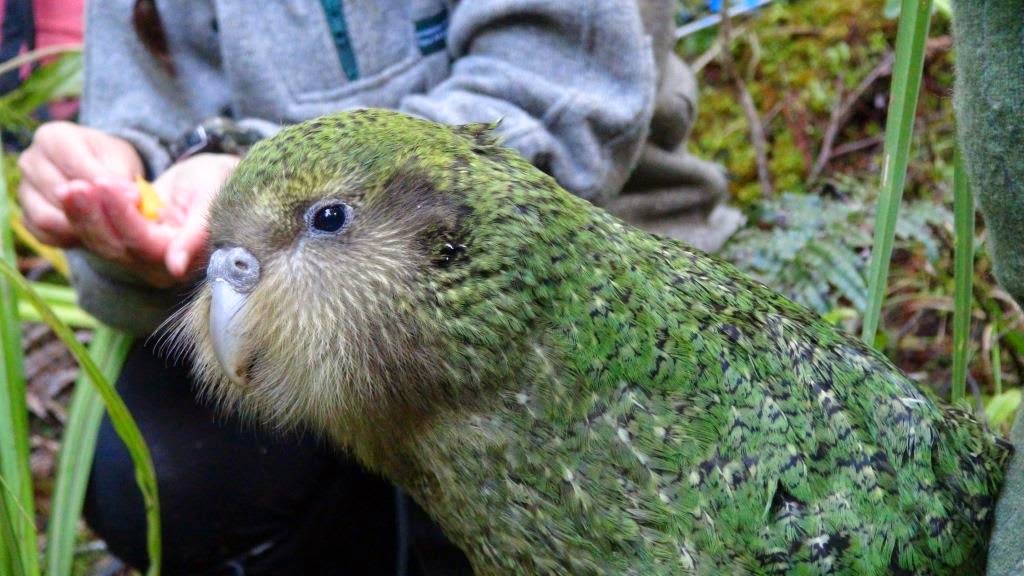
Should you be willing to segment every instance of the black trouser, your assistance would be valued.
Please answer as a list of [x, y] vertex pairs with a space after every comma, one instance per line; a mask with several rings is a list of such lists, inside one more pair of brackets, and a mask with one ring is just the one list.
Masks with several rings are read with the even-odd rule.
[[[187, 367], [173, 366], [147, 346], [136, 344], [129, 353], [116, 387], [138, 423], [152, 454], [157, 475], [162, 518], [164, 575], [222, 575], [306, 574], [313, 575], [424, 575], [471, 574], [465, 559], [415, 505], [390, 485], [310, 436], [280, 436], [242, 424], [234, 418], [218, 414], [197, 401]], [[85, 518], [114, 554], [137, 569], [147, 566], [145, 516], [130, 457], [106, 417], [101, 426], [85, 504]]]

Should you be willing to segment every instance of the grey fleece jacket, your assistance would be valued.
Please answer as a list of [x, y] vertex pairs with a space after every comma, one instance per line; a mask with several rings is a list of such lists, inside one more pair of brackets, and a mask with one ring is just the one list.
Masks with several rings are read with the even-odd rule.
[[[199, 0], [157, 3], [177, 73], [171, 77], [143, 47], [131, 27], [133, 0], [92, 0], [87, 3], [85, 79], [81, 121], [85, 124], [125, 138], [135, 145], [152, 175], [157, 175], [171, 164], [166, 145], [207, 117], [228, 114], [271, 132], [277, 127], [340, 110], [363, 107], [385, 107], [448, 124], [502, 120], [500, 130], [505, 142], [576, 194], [595, 201], [613, 195], [626, 180], [645, 140], [654, 104], [656, 76], [650, 38], [644, 31], [636, 0], [280, 0]], [[149, 287], [127, 271], [79, 250], [71, 253], [71, 264], [81, 306], [105, 323], [138, 334], [150, 333], [181, 299], [181, 294]]]

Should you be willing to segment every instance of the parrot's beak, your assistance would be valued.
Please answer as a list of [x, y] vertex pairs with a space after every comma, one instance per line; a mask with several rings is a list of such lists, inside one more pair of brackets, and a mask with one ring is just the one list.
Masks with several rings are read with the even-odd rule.
[[213, 347], [216, 357], [227, 377], [236, 384], [244, 385], [247, 379], [248, 363], [242, 352], [243, 335], [241, 331], [249, 294], [258, 281], [260, 272], [258, 260], [243, 247], [217, 249], [211, 256], [207, 271], [207, 279], [211, 286], [210, 321], [209, 329]]

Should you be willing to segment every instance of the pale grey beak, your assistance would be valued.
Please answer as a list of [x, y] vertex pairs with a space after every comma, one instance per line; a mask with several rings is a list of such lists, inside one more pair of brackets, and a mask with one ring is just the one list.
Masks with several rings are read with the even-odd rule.
[[212, 297], [210, 307], [210, 333], [215, 354], [223, 370], [230, 380], [237, 384], [245, 384], [247, 377], [247, 364], [241, 353], [243, 335], [241, 333], [248, 295], [259, 280], [260, 272], [259, 262], [250, 252], [240, 247], [218, 249], [211, 255], [207, 270], [207, 280], [211, 283]]

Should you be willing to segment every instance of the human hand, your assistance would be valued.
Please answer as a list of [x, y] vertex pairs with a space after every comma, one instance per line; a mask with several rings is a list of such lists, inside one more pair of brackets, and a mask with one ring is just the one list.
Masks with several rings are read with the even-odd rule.
[[240, 161], [240, 157], [229, 154], [202, 153], [191, 157], [173, 166], [152, 184], [165, 203], [158, 221], [177, 230], [167, 249], [165, 259], [166, 269], [173, 275], [180, 278], [204, 261], [208, 229], [207, 217], [211, 202], [224, 183], [232, 174]]
[[58, 192], [64, 213], [84, 246], [101, 257], [124, 266], [155, 287], [166, 287], [179, 283], [202, 258], [207, 236], [206, 216], [210, 203], [222, 184], [230, 175], [239, 161], [239, 157], [222, 154], [199, 154], [172, 166], [153, 183], [153, 188], [164, 204], [155, 221], [147, 219], [139, 210], [139, 191], [135, 183], [124, 179], [100, 178], [92, 182], [77, 180], [70, 183]]
[[130, 181], [143, 174], [142, 161], [132, 145], [125, 140], [97, 130], [66, 122], [51, 122], [42, 125], [36, 132], [31, 145], [20, 155], [18, 163], [22, 176], [18, 191], [26, 227], [38, 238], [45, 243], [62, 247], [71, 247], [81, 244], [81, 238], [69, 221], [62, 206], [67, 187], [73, 180], [91, 182], [101, 178], [112, 178]]
[[125, 267], [150, 284], [161, 288], [173, 285], [176, 281], [167, 269], [164, 262], [167, 249], [174, 238], [174, 228], [145, 218], [138, 209], [139, 191], [135, 183], [126, 179], [101, 177], [94, 181], [74, 180], [59, 188], [57, 193], [62, 211], [80, 244], [96, 255]]

